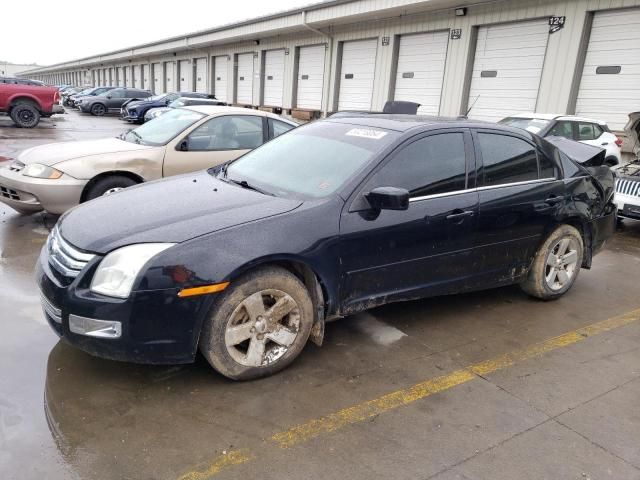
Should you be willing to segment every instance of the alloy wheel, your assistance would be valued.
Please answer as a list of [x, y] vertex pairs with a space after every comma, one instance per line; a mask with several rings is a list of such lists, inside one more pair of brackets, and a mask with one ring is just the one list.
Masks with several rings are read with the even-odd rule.
[[548, 287], [554, 291], [559, 291], [570, 285], [577, 271], [578, 251], [579, 247], [576, 240], [572, 238], [565, 237], [561, 239], [551, 248], [547, 257], [545, 272], [545, 280]]
[[230, 356], [240, 365], [251, 367], [267, 366], [281, 359], [293, 345], [299, 333], [301, 311], [297, 303], [290, 295], [280, 290], [269, 289], [260, 291], [249, 296], [238, 305], [229, 318], [225, 333], [225, 345]]
[[114, 187], [105, 191], [102, 196], [107, 196], [120, 191], [123, 190], [123, 187]]

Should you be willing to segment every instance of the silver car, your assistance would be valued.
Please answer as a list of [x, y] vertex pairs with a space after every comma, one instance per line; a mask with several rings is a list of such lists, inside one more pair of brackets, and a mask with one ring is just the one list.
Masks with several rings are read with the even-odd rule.
[[174, 109], [151, 122], [129, 131], [116, 138], [58, 143], [33, 147], [22, 152], [15, 161], [5, 167], [0, 167], [0, 200], [22, 214], [44, 210], [57, 215], [80, 203], [144, 182], [212, 167], [234, 159], [298, 125], [271, 113], [243, 108], [216, 106], [194, 106]]

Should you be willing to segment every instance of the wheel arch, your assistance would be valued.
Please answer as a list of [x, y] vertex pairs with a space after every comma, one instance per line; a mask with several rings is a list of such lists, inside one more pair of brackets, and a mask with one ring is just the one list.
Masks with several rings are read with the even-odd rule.
[[256, 269], [267, 266], [276, 266], [284, 269], [294, 274], [297, 278], [301, 280], [309, 292], [314, 307], [315, 319], [310, 338], [316, 345], [321, 346], [324, 334], [324, 327], [325, 321], [335, 318], [331, 313], [334, 309], [331, 305], [336, 305], [334, 295], [326, 282], [320, 274], [305, 259], [294, 255], [285, 254], [283, 255], [272, 255], [254, 260], [236, 269], [229, 277], [231, 282], [240, 276]]
[[557, 221], [548, 227], [544, 234], [540, 243], [542, 244], [553, 231], [562, 225], [569, 225], [575, 228], [581, 235], [583, 241], [584, 251], [583, 259], [581, 267], [587, 269], [591, 269], [593, 255], [592, 246], [592, 234], [591, 223], [584, 217], [577, 215], [572, 215], [557, 220]]
[[22, 93], [12, 97], [9, 101], [9, 107], [8, 112], [10, 113], [13, 108], [20, 103], [27, 103], [37, 108], [39, 112], [42, 112], [42, 108], [40, 103], [37, 98], [31, 95]]
[[130, 171], [122, 170], [114, 170], [100, 173], [89, 180], [85, 185], [82, 192], [80, 199], [80, 203], [86, 202], [86, 197], [89, 191], [93, 186], [97, 182], [102, 179], [106, 177], [113, 176], [123, 176], [129, 178], [133, 180], [137, 183], [143, 183], [144, 179], [140, 176]]

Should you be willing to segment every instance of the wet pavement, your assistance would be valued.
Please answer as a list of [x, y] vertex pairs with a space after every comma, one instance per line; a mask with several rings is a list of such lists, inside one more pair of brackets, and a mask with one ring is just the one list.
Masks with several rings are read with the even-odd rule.
[[[538, 479], [640, 479], [640, 416], [640, 312], [633, 313], [625, 323], [601, 330], [583, 327], [640, 309], [640, 222], [627, 222], [604, 252], [596, 257], [592, 271], [582, 271], [573, 290], [557, 302], [540, 302], [527, 298], [516, 287], [386, 306], [327, 325], [324, 347], [309, 345], [291, 368], [269, 379], [236, 384], [215, 373], [201, 357], [194, 365], [170, 367], [138, 366], [93, 358], [60, 342], [45, 322], [33, 278], [33, 266], [55, 217], [42, 214], [23, 217], [0, 205], [0, 479], [201, 479], [376, 478], [453, 480]], [[31, 130], [14, 129], [0, 117], [0, 156], [14, 156], [23, 148], [47, 142], [114, 136], [129, 127], [117, 119], [70, 114]], [[492, 360], [497, 367], [451, 385], [417, 396], [412, 387], [433, 378], [455, 379], [461, 369], [515, 351], [536, 353], [509, 363]], [[402, 406], [388, 408], [387, 394], [403, 391]], [[559, 337], [550, 351], [530, 346]], [[286, 449], [272, 438], [293, 438]], [[286, 432], [300, 424], [304, 425], [297, 437]], [[376, 400], [374, 414], [357, 413], [372, 408], [367, 401]]]

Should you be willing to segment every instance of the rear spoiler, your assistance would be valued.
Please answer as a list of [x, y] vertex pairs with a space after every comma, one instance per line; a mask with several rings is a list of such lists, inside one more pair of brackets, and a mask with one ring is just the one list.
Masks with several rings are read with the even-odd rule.
[[581, 143], [558, 136], [549, 136], [544, 139], [553, 145], [575, 162], [585, 167], [596, 167], [603, 166], [605, 163], [606, 150], [602, 148], [586, 144]]

